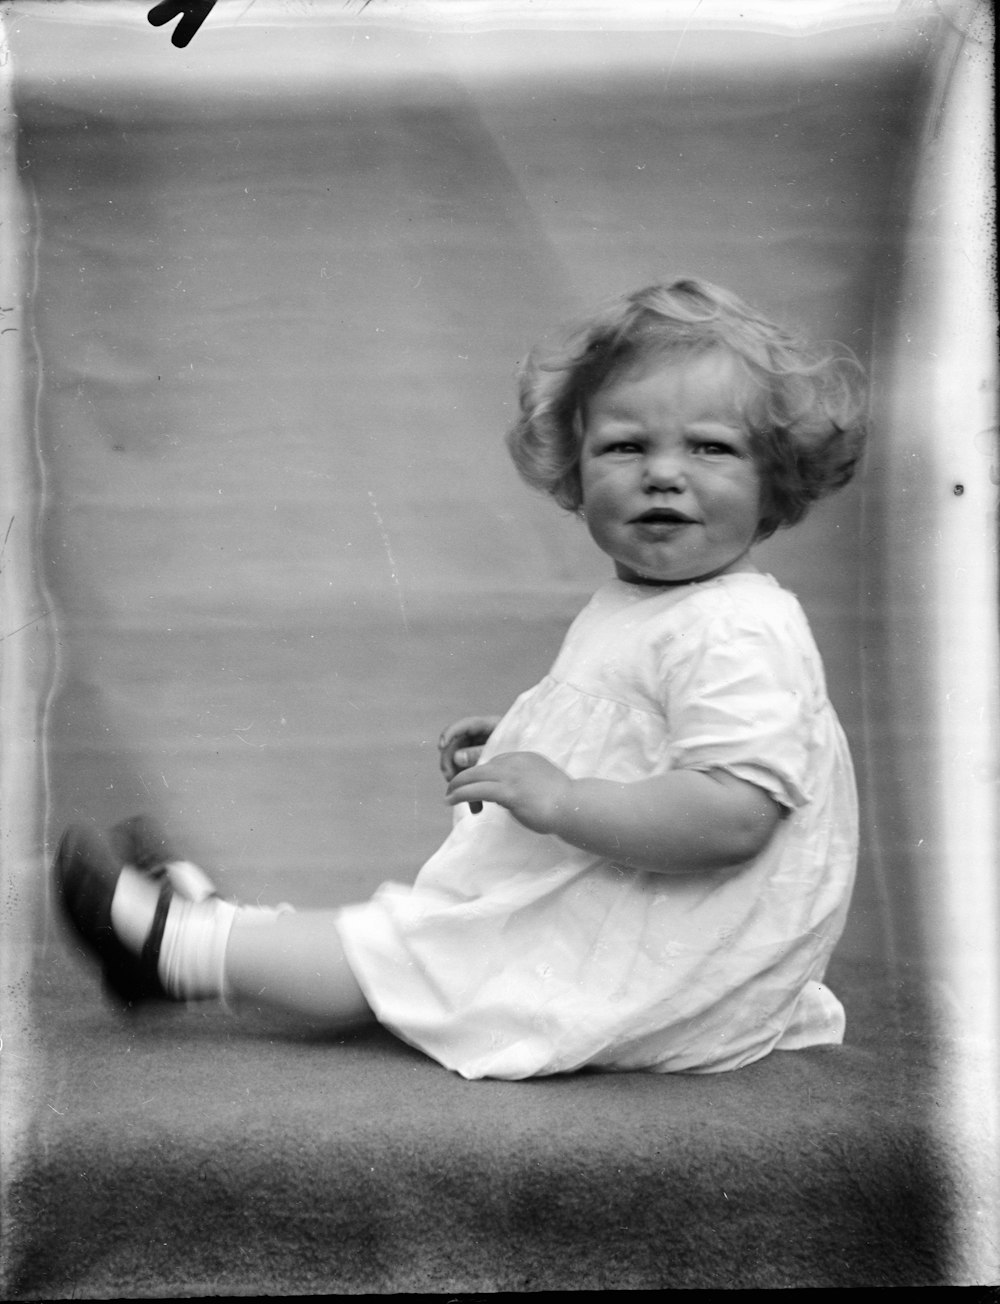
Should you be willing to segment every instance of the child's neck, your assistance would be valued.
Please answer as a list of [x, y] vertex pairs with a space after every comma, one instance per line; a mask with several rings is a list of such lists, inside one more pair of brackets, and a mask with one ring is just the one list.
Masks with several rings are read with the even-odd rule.
[[634, 585], [669, 589], [682, 587], [708, 581], [725, 575], [739, 573], [760, 574], [759, 569], [748, 554], [733, 562], [708, 573], [679, 580], [663, 580], [640, 576], [635, 574], [623, 575], [617, 570], [618, 577], [626, 582]]

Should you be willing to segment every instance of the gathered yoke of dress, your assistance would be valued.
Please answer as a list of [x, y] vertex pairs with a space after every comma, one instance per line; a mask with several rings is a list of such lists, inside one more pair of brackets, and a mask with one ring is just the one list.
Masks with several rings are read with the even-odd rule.
[[461, 806], [451, 833], [409, 886], [385, 883], [370, 901], [343, 910], [338, 928], [351, 964], [379, 1020], [399, 1036], [466, 1077], [520, 1078], [580, 1069], [716, 1072], [740, 1067], [773, 1051], [842, 1040], [844, 1009], [821, 980], [847, 914], [857, 858], [857, 798], [847, 742], [828, 698], [821, 660], [799, 602], [766, 574], [737, 573], [681, 588], [662, 589], [613, 580], [599, 590], [573, 623], [550, 673], [516, 700], [489, 740], [482, 759], [509, 751], [536, 751], [572, 775], [631, 783], [679, 768], [723, 771], [761, 787], [782, 807], [783, 817], [766, 847], [750, 861], [714, 871], [662, 874], [632, 869], [524, 828], [504, 808], [488, 803], [478, 815]]

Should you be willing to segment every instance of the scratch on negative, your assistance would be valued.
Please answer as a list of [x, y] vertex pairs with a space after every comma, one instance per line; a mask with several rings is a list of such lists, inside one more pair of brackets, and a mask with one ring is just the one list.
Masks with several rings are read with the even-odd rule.
[[3, 562], [6, 552], [8, 542], [15, 519], [15, 515], [12, 515], [4, 537], [2, 547], [0, 547], [0, 570], [2, 570]]
[[386, 528], [378, 508], [374, 493], [369, 490], [368, 495], [381, 536], [383, 544], [389, 564], [391, 579], [395, 587], [404, 628], [408, 633], [408, 621], [402, 591], [397, 572], [397, 567]]
[[693, 22], [698, 10], [701, 6], [702, 0], [696, 0], [694, 6], [686, 20], [678, 38], [663, 82], [664, 90], [669, 85], [680, 50], [682, 44]]
[[48, 611], [41, 615], [23, 624], [5, 635], [0, 635], [0, 641], [9, 638], [25, 629], [26, 629], [44, 619], [52, 612]]

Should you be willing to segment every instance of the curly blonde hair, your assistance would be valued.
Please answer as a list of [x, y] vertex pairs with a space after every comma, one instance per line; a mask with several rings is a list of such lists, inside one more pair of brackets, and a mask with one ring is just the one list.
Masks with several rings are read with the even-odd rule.
[[745, 412], [750, 444], [762, 481], [762, 512], [756, 538], [762, 539], [801, 520], [811, 503], [842, 487], [852, 478], [864, 447], [863, 369], [850, 351], [838, 346], [822, 352], [771, 322], [730, 292], [701, 280], [683, 279], [647, 287], [626, 296], [573, 329], [558, 348], [533, 350], [521, 369], [519, 391], [521, 415], [507, 434], [508, 448], [522, 477], [572, 513], [583, 506], [579, 465], [588, 402], [606, 385], [658, 357], [686, 358], [721, 348], [734, 358], [750, 379], [752, 395]]

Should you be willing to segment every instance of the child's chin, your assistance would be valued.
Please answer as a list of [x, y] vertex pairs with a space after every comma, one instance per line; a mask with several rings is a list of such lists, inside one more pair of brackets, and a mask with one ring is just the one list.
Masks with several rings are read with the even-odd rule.
[[658, 586], [662, 587], [671, 584], [687, 582], [686, 579], [654, 572], [640, 573], [627, 568], [619, 568], [617, 572], [618, 578], [628, 583], [639, 585]]

